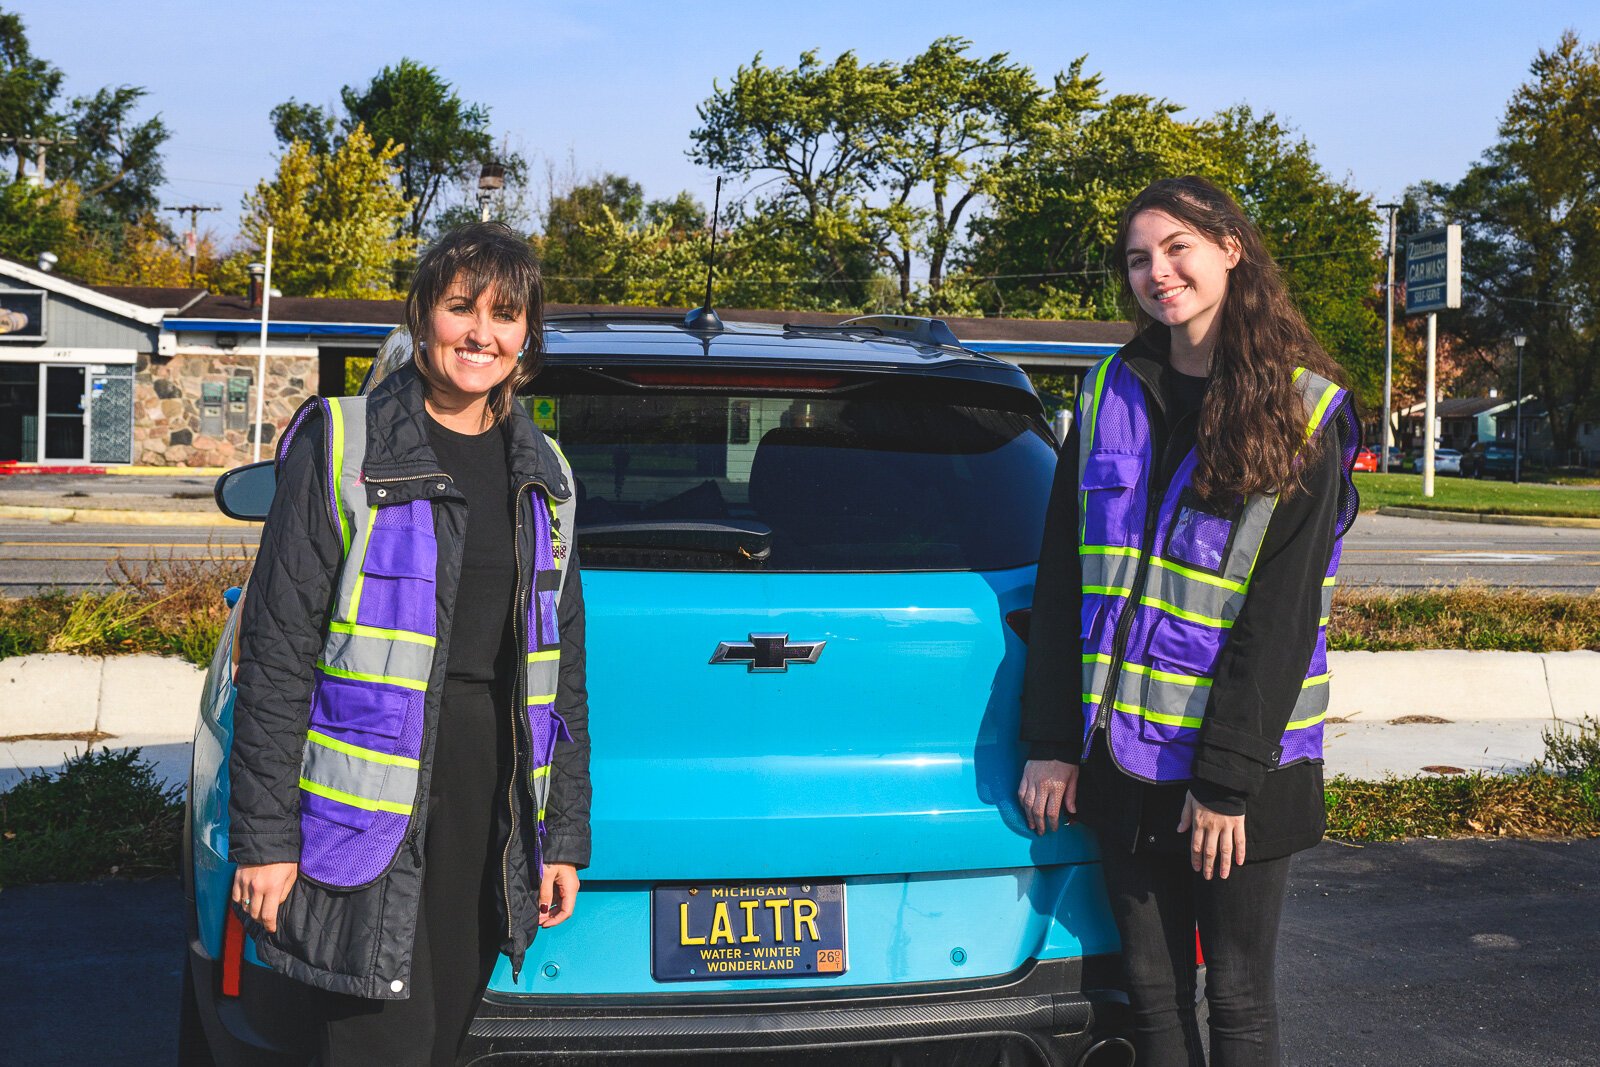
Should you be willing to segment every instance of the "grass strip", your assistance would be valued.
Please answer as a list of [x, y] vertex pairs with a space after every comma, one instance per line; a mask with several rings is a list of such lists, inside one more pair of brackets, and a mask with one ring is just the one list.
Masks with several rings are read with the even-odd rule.
[[1385, 841], [1411, 837], [1495, 836], [1504, 837], [1600, 837], [1600, 722], [1588, 716], [1578, 726], [1543, 731], [1545, 755], [1525, 772], [1512, 774], [1425, 775], [1368, 782], [1337, 775], [1325, 785], [1328, 838], [1347, 841]]
[[1338, 590], [1328, 630], [1329, 649], [1347, 651], [1384, 651], [1436, 649], [1549, 652], [1600, 649], [1600, 595], [1539, 594], [1519, 589], [1499, 589], [1483, 586], [1462, 587], [1399, 593], [1358, 589]]
[[179, 861], [183, 814], [181, 787], [164, 787], [152, 764], [142, 759], [138, 748], [118, 751], [92, 750], [69, 758], [58, 772], [32, 774], [0, 795], [0, 888], [44, 882], [89, 880], [108, 877], [145, 877], [175, 874]]
[[1490, 480], [1464, 479], [1448, 475], [1435, 475], [1435, 496], [1427, 498], [1422, 495], [1422, 476], [1417, 474], [1356, 473], [1354, 478], [1364, 512], [1383, 506], [1396, 506], [1502, 515], [1600, 518], [1600, 490], [1538, 483], [1517, 484]]

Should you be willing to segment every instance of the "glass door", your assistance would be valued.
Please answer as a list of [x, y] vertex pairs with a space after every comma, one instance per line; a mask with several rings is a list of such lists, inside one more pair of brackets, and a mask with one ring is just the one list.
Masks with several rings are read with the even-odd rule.
[[37, 363], [0, 363], [0, 461], [36, 462], [38, 458], [38, 424], [40, 405], [40, 374]]
[[40, 462], [87, 460], [87, 366], [43, 365], [44, 383], [41, 412], [43, 448]]

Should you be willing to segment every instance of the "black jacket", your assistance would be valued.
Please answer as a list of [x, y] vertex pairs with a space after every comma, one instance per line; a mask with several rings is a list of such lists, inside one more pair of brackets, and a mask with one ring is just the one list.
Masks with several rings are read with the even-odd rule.
[[[1149, 785], [1123, 774], [1102, 756], [1106, 745], [1099, 739], [1080, 776], [1078, 812], [1107, 842], [1128, 848], [1183, 849], [1187, 844], [1175, 832], [1186, 791], [1218, 812], [1245, 815], [1249, 858], [1270, 859], [1316, 844], [1326, 827], [1321, 764], [1308, 762], [1277, 768], [1273, 754], [1297, 700], [1315, 644], [1321, 611], [1321, 585], [1336, 539], [1345, 532], [1336, 527], [1352, 489], [1343, 466], [1345, 420], [1330, 416], [1328, 430], [1303, 479], [1307, 490], [1280, 502], [1268, 526], [1249, 594], [1220, 656], [1189, 783]], [[1030, 758], [1081, 762], [1084, 724], [1081, 700], [1081, 568], [1079, 556], [1078, 434], [1075, 426], [1061, 452], [1038, 566], [1023, 694], [1021, 733]], [[1170, 426], [1166, 414], [1170, 392], [1164, 339], [1146, 334], [1129, 343], [1118, 354], [1144, 385], [1152, 422], [1154, 455], [1176, 457], [1154, 476], [1152, 492], [1165, 491], [1177, 462], [1193, 447], [1197, 419], [1193, 414]]]
[[[321, 650], [342, 559], [340, 538], [327, 493], [326, 435], [317, 401], [312, 401], [279, 467], [278, 486], [242, 608], [230, 778], [230, 859], [237, 863], [299, 862], [300, 842], [298, 778], [309, 719], [314, 664]], [[409, 847], [403, 846], [387, 873], [370, 886], [349, 891], [325, 887], [301, 875], [280, 912], [275, 935], [246, 920], [264, 959], [286, 974], [320, 987], [370, 998], [401, 998], [409, 994], [410, 961], [423, 876], [421, 834], [426, 826], [427, 795], [466, 524], [466, 502], [443, 474], [428, 442], [421, 384], [413, 367], [390, 374], [368, 397], [365, 472], [369, 503], [377, 504], [375, 480], [383, 479], [386, 505], [430, 498], [438, 544], [436, 682], [427, 693], [421, 765], [423, 783]], [[590, 857], [589, 743], [582, 587], [574, 552], [560, 605], [562, 655], [556, 707], [574, 740], [556, 745], [543, 853], [545, 862], [586, 866]], [[526, 788], [518, 790], [517, 834], [512, 835], [510, 806], [500, 816], [508, 844], [501, 898], [506, 935], [503, 947], [517, 968], [537, 929], [537, 887], [533, 875], [534, 824]], [[551, 445], [518, 406], [508, 427], [508, 456], [513, 488], [535, 480], [563, 499], [571, 492]], [[531, 582], [533, 543], [530, 496], [518, 501], [521, 582]], [[526, 766], [513, 779], [526, 782]]]

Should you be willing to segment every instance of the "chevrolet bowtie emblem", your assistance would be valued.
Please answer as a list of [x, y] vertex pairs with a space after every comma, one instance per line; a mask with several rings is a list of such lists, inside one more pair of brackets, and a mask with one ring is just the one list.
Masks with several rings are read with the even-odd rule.
[[713, 664], [732, 663], [746, 663], [750, 672], [785, 672], [791, 662], [816, 663], [826, 641], [806, 641], [790, 643], [787, 634], [761, 634], [751, 633], [748, 642], [720, 642], [709, 662]]

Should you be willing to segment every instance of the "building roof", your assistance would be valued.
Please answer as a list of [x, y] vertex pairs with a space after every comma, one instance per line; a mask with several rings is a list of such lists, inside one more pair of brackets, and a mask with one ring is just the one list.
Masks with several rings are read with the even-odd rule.
[[[1435, 400], [1435, 413], [1437, 418], [1467, 418], [1501, 413], [1515, 407], [1515, 397], [1461, 397]], [[1423, 412], [1426, 403], [1420, 401], [1401, 410], [1400, 415], [1417, 415]], [[1524, 397], [1524, 405], [1535, 398], [1530, 394]]]
[[143, 307], [174, 313], [182, 312], [208, 294], [205, 288], [133, 286], [91, 286], [93, 290], [112, 298]]
[[41, 289], [148, 326], [160, 324], [163, 314], [163, 309], [140, 304], [95, 287], [88, 286], [53, 273], [43, 271], [8, 257], [0, 257], [0, 277], [6, 277], [26, 287]]

